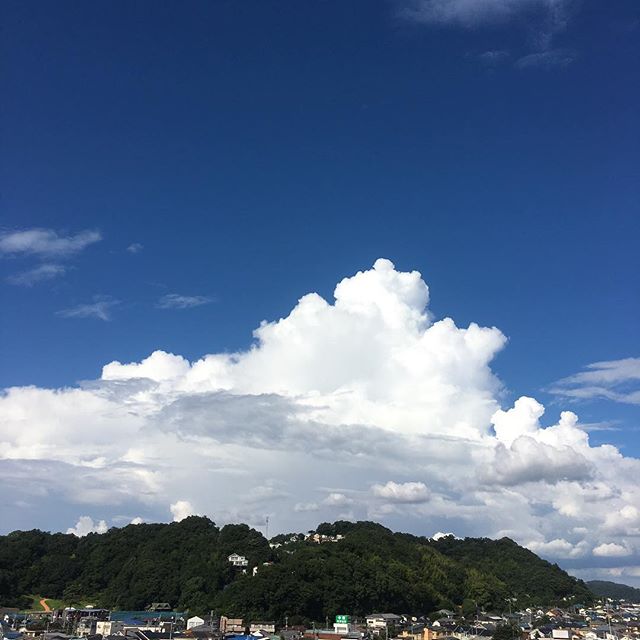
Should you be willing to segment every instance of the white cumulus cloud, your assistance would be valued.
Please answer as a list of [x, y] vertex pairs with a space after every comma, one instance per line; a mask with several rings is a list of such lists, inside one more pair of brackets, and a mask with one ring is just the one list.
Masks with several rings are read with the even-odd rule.
[[197, 515], [192, 505], [189, 501], [185, 500], [178, 500], [178, 501], [170, 505], [170, 511], [172, 515], [174, 522], [179, 522], [184, 519], [188, 517], [193, 515]]
[[353, 499], [349, 498], [345, 494], [337, 492], [332, 492], [323, 500], [323, 504], [330, 507], [342, 507], [347, 506], [353, 504]]
[[[506, 337], [496, 327], [458, 326], [451, 317], [434, 318], [429, 308], [430, 290], [418, 271], [400, 271], [382, 258], [370, 268], [340, 280], [330, 301], [313, 292], [302, 296], [285, 317], [258, 325], [250, 348], [233, 353], [209, 353], [196, 360], [158, 350], [130, 362], [106, 362], [100, 378], [75, 387], [49, 389], [29, 385], [5, 389], [0, 395], [0, 483], [18, 499], [42, 506], [43, 527], [56, 517], [58, 503], [68, 509], [98, 504], [112, 520], [122, 513], [145, 513], [145, 520], [166, 519], [168, 503], [173, 520], [204, 512], [218, 522], [241, 520], [262, 526], [269, 514], [271, 531], [299, 531], [337, 517], [409, 522], [414, 531], [455, 531], [460, 535], [509, 536], [542, 554], [571, 562], [579, 569], [601, 565], [604, 557], [591, 551], [614, 543], [630, 553], [616, 558], [617, 566], [637, 566], [640, 520], [640, 461], [607, 444], [594, 446], [576, 414], [566, 411], [546, 419], [543, 404], [527, 396], [505, 406], [503, 385], [490, 368], [492, 360], [506, 346]], [[3, 515], [7, 530], [20, 515], [9, 508]]]
[[391, 502], [417, 503], [429, 501], [430, 493], [424, 482], [413, 482], [397, 483], [393, 481], [389, 481], [385, 484], [374, 484], [372, 487], [372, 492], [375, 496]]
[[82, 538], [90, 533], [96, 533], [101, 534], [107, 532], [108, 528], [106, 521], [102, 520], [96, 522], [89, 516], [80, 516], [75, 526], [67, 529], [66, 533], [75, 535]]
[[617, 543], [612, 542], [610, 543], [604, 543], [599, 545], [593, 549], [593, 555], [601, 557], [617, 557], [630, 555], [631, 551], [625, 546]]

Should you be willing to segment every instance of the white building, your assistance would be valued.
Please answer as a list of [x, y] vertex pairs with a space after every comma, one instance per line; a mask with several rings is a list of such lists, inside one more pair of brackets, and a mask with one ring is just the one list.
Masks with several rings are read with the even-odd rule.
[[402, 617], [395, 614], [389, 613], [377, 613], [375, 614], [371, 614], [366, 617], [366, 623], [368, 628], [373, 629], [381, 629], [386, 628], [391, 625], [401, 623]]
[[188, 618], [186, 622], [186, 629], [189, 630], [195, 627], [199, 626], [204, 625], [205, 621], [204, 619], [198, 616], [194, 616], [189, 618]]
[[260, 632], [266, 632], [270, 634], [275, 634], [275, 622], [256, 622], [250, 624], [249, 633], [256, 636]]
[[110, 635], [114, 635], [118, 634], [124, 630], [124, 623], [121, 621], [113, 621], [107, 620], [105, 621], [97, 621], [96, 626], [96, 634], [100, 634], [104, 637]]
[[235, 553], [228, 556], [228, 560], [233, 566], [240, 567], [248, 567], [248, 561], [246, 557]]

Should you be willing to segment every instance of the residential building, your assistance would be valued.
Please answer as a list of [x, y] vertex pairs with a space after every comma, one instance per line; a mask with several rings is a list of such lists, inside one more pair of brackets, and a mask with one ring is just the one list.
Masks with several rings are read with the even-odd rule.
[[235, 553], [228, 556], [228, 560], [233, 566], [238, 567], [248, 567], [248, 561], [246, 557]]
[[84, 617], [79, 620], [76, 629], [76, 635], [82, 637], [96, 634], [97, 623], [97, 619], [93, 617]]
[[392, 613], [374, 613], [366, 616], [366, 623], [368, 628], [373, 630], [380, 629], [384, 629], [390, 626], [398, 624], [402, 621], [402, 617]]
[[220, 617], [219, 629], [222, 634], [237, 633], [243, 633], [245, 630], [244, 622], [242, 618], [229, 618], [225, 616]]
[[266, 632], [269, 634], [275, 634], [275, 622], [252, 622], [249, 627], [249, 632], [252, 634], [259, 632]]
[[101, 620], [96, 622], [96, 634], [100, 634], [104, 637], [111, 635], [115, 635], [123, 632], [125, 626], [124, 623], [125, 622], [113, 620]]

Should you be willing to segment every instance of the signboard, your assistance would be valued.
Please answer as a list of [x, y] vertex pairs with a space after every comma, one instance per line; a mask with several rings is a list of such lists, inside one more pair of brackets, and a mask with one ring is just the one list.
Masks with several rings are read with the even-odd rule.
[[347, 615], [336, 615], [335, 619], [335, 623], [338, 624], [348, 624], [349, 622], [349, 616]]

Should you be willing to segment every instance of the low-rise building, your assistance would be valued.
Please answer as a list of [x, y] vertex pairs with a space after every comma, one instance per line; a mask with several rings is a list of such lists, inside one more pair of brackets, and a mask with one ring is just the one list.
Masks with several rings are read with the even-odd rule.
[[225, 616], [220, 616], [219, 629], [222, 634], [237, 633], [243, 633], [245, 630], [244, 622], [242, 618], [229, 618]]
[[115, 635], [123, 632], [125, 626], [124, 623], [125, 622], [113, 620], [102, 620], [96, 622], [96, 633], [105, 637], [111, 635]]
[[366, 624], [369, 629], [384, 629], [390, 626], [398, 624], [402, 621], [402, 617], [392, 613], [374, 613], [366, 616]]
[[268, 634], [275, 634], [275, 622], [259, 622], [252, 622], [249, 627], [249, 632], [252, 634], [260, 632], [265, 632]]
[[248, 561], [246, 557], [238, 554], [234, 553], [228, 556], [228, 560], [233, 566], [238, 567], [248, 567]]

